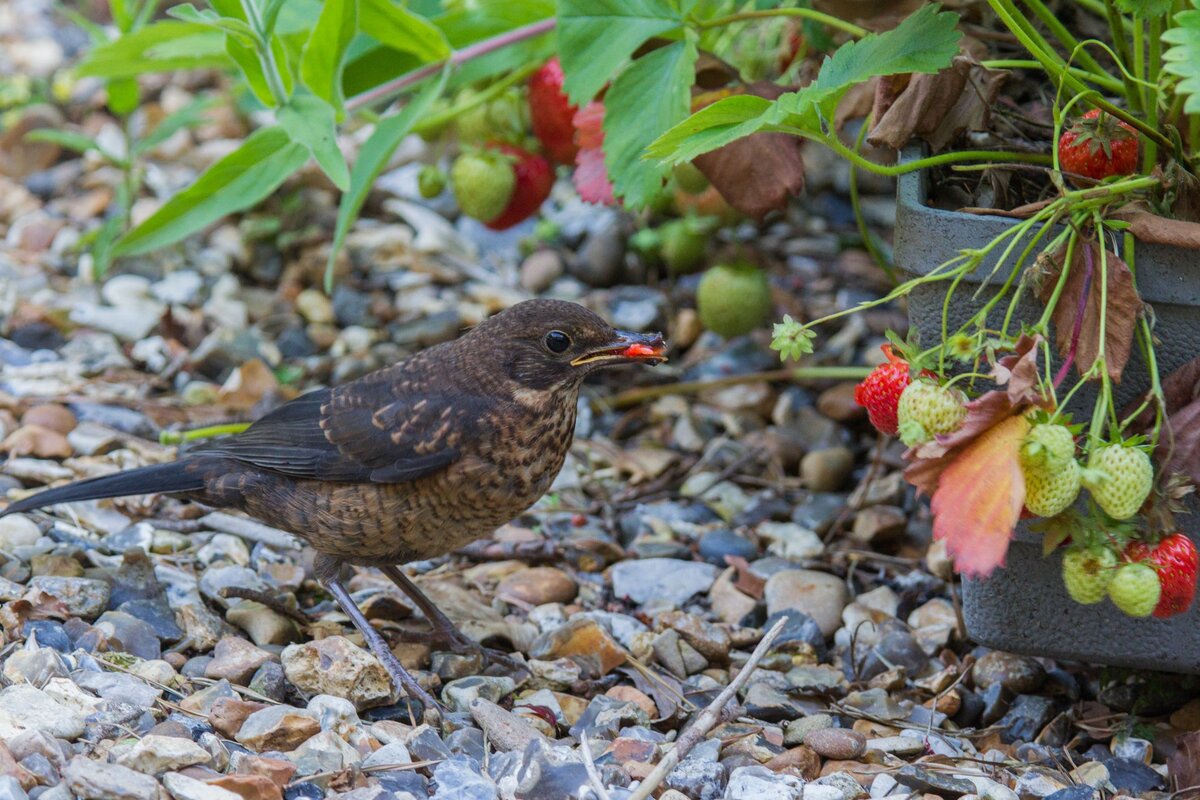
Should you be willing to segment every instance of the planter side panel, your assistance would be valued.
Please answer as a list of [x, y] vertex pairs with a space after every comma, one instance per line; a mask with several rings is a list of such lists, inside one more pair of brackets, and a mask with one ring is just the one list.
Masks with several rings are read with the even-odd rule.
[[[1005, 567], [986, 580], [964, 580], [964, 616], [970, 636], [981, 643], [1004, 650], [1129, 667], [1200, 673], [1200, 602], [1187, 613], [1170, 620], [1130, 619], [1107, 602], [1085, 607], [1070, 600], [1061, 581], [1061, 554], [1042, 559], [1039, 536], [1020, 526]], [[1137, 278], [1142, 297], [1153, 306], [1160, 373], [1164, 375], [1200, 354], [1200, 254], [1146, 245], [1137, 248]], [[898, 266], [910, 276], [926, 274], [968, 248], [978, 248], [1013, 224], [1005, 218], [969, 215], [927, 207], [923, 172], [902, 176], [898, 186], [898, 206], [894, 250]], [[921, 286], [908, 297], [909, 319], [925, 344], [942, 336], [942, 312], [949, 281]], [[995, 294], [990, 287], [973, 296], [995, 262], [985, 264], [959, 286], [948, 306], [949, 332], [955, 331]], [[1146, 367], [1136, 348], [1115, 395], [1119, 406], [1140, 395], [1150, 384]], [[1087, 420], [1095, 392], [1081, 391], [1071, 406], [1077, 420]], [[1182, 530], [1200, 544], [1200, 513], [1179, 516]], [[1017, 323], [1038, 319], [1041, 308], [1027, 302], [1018, 308]], [[1007, 308], [1007, 300], [991, 312], [989, 323], [998, 327]], [[992, 279], [997, 285], [1005, 281], [1011, 267], [1005, 267]]]

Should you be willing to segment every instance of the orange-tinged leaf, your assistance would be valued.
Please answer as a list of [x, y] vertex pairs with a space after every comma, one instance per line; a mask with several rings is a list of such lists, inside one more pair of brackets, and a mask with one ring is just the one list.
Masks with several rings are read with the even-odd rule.
[[957, 571], [967, 575], [986, 576], [1003, 563], [1011, 536], [1024, 504], [1025, 485], [1019, 462], [1019, 448], [1031, 424], [1024, 416], [1013, 416], [994, 426], [964, 449], [942, 473], [931, 502], [934, 538], [946, 541], [948, 553], [954, 558]]

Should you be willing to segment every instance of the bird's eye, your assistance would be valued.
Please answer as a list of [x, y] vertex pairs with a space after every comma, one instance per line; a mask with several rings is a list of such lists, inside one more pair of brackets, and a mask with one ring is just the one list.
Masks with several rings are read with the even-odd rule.
[[571, 346], [571, 340], [569, 336], [561, 331], [553, 330], [547, 334], [544, 341], [547, 348], [553, 353], [560, 354], [566, 351]]

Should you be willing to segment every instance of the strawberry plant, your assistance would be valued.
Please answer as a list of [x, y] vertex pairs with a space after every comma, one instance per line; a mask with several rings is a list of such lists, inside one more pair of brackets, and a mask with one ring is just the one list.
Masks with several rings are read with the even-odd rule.
[[[1022, 515], [1043, 518], [1047, 553], [1069, 541], [1062, 575], [1072, 598], [1095, 603], [1106, 597], [1131, 616], [1147, 616], [1158, 607], [1178, 614], [1190, 606], [1195, 584], [1194, 556], [1152, 558], [1147, 543], [1173, 532], [1180, 499], [1200, 477], [1200, 423], [1195, 361], [1169, 377], [1160, 373], [1154, 314], [1138, 291], [1137, 254], [1139, 243], [1199, 247], [1200, 53], [1195, 46], [1200, 13], [1179, 2], [1073, 2], [1051, 7], [1040, 1], [988, 0], [988, 12], [1024, 52], [1005, 51], [990, 59], [985, 46], [957, 39], [955, 16], [926, 4], [889, 33], [962, 48], [951, 67], [920, 75], [909, 54], [884, 42], [887, 34], [856, 37], [824, 60], [811, 83], [778, 96], [734, 94], [706, 105], [648, 145], [649, 156], [665, 166], [693, 162], [767, 131], [826, 144], [858, 168], [887, 176], [932, 169], [944, 180], [964, 183], [986, 171], [1036, 189], [1021, 201], [974, 211], [1004, 214], [1014, 220], [998, 236], [912, 277], [878, 300], [804, 324], [787, 318], [775, 327], [775, 347], [786, 360], [812, 354], [821, 324], [943, 285], [942, 315], [921, 328], [941, 335], [906, 345], [907, 366], [892, 360], [866, 379], [856, 393], [877, 429], [904, 442], [908, 481], [931, 498], [935, 538], [943, 539], [962, 573], [984, 577], [1001, 565]], [[1014, 71], [1041, 76], [1050, 94], [1040, 125], [1015, 135], [984, 122]], [[866, 81], [874, 82], [874, 101], [855, 144], [847, 143], [835, 125], [847, 90]], [[934, 152], [892, 164], [874, 163], [859, 151], [863, 142], [899, 149], [916, 137]], [[1133, 403], [1116, 400], [1131, 362], [1149, 377]], [[1084, 17], [1090, 30], [1108, 27], [1108, 37], [1082, 38], [1072, 32]], [[974, 130], [987, 149], [964, 147], [963, 130]], [[949, 313], [953, 305], [971, 310], [965, 322]], [[969, 299], [958, 300], [972, 283], [979, 287]], [[1037, 109], [1023, 112], [1025, 122], [1039, 116]]]

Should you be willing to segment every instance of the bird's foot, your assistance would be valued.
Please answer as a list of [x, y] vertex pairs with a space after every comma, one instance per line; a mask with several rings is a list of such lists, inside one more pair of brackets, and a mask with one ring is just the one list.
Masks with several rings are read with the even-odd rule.
[[479, 658], [481, 668], [493, 664], [512, 671], [527, 671], [529, 666], [513, 655], [495, 648], [487, 647], [465, 635], [455, 627], [434, 629], [416, 630], [409, 628], [393, 629], [392, 635], [403, 641], [429, 644], [433, 651], [444, 651], [467, 657], [473, 656]]

